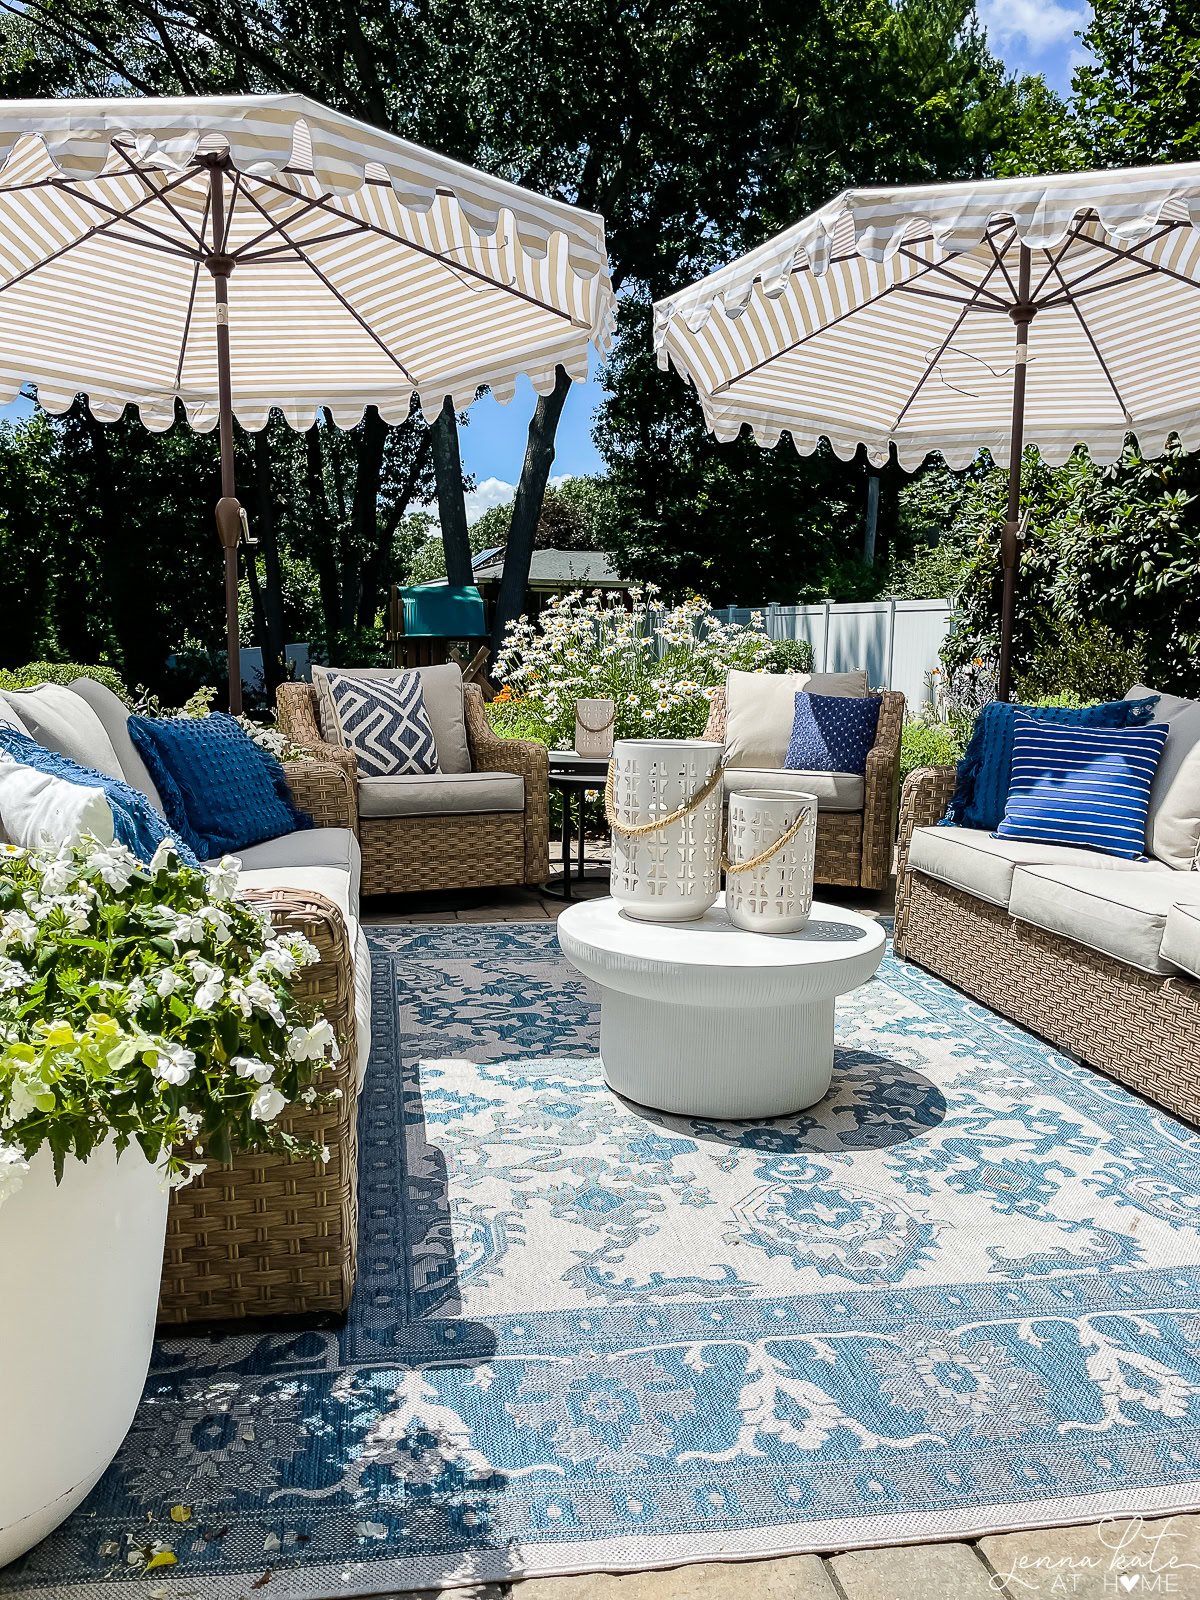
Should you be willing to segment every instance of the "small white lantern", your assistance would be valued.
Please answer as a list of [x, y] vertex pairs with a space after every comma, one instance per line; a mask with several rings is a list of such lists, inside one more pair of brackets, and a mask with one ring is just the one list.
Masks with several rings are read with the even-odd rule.
[[716, 900], [720, 889], [721, 759], [724, 747], [712, 741], [620, 740], [614, 746], [606, 800], [612, 834], [611, 894], [629, 916], [650, 921], [676, 922], [700, 918]]
[[808, 922], [812, 904], [818, 800], [812, 794], [778, 791], [731, 791], [728, 796], [728, 830], [725, 903], [730, 922], [747, 931], [774, 934], [796, 932]]
[[579, 699], [574, 707], [576, 712], [574, 747], [578, 756], [598, 759], [609, 757], [613, 750], [616, 707], [614, 700], [601, 698]]

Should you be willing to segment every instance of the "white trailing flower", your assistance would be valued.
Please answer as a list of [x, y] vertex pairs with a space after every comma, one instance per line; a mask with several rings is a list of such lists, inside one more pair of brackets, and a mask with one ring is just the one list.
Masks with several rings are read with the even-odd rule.
[[26, 949], [32, 946], [36, 938], [37, 924], [27, 911], [13, 910], [0, 913], [0, 948], [7, 948], [12, 944]]
[[31, 974], [16, 960], [0, 957], [0, 992], [14, 991], [26, 988], [31, 982]]
[[241, 1078], [251, 1078], [261, 1084], [269, 1083], [274, 1075], [274, 1067], [270, 1064], [253, 1057], [236, 1056], [231, 1059], [230, 1064]]
[[29, 1169], [29, 1164], [18, 1149], [0, 1142], [0, 1204], [19, 1189]]
[[116, 841], [105, 846], [90, 840], [85, 863], [87, 869], [96, 872], [108, 886], [119, 893], [124, 891], [135, 876], [142, 871], [142, 865], [125, 846]]
[[192, 1002], [199, 1011], [211, 1011], [224, 994], [224, 974], [220, 968], [195, 958], [190, 964], [190, 971], [196, 987]]
[[274, 1120], [288, 1104], [286, 1098], [274, 1086], [264, 1086], [256, 1093], [250, 1108], [251, 1116], [256, 1120], [266, 1123]]
[[170, 968], [165, 968], [159, 973], [154, 983], [155, 993], [162, 998], [166, 998], [187, 986], [187, 980], [184, 975]]
[[196, 1056], [192, 1051], [181, 1045], [171, 1042], [163, 1042], [157, 1047], [155, 1063], [153, 1069], [154, 1075], [172, 1086], [181, 1087], [188, 1083], [196, 1066]]
[[235, 898], [239, 884], [241, 868], [241, 861], [237, 857], [225, 855], [214, 865], [209, 865], [205, 870], [211, 895], [217, 901], [228, 901]]
[[290, 1033], [286, 1047], [289, 1058], [297, 1062], [321, 1060], [336, 1050], [336, 1035], [332, 1026], [325, 1018], [308, 1027], [296, 1027]]

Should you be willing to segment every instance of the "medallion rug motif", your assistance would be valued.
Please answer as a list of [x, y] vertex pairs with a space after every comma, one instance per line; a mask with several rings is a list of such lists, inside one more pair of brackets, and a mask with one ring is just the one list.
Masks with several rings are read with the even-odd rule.
[[[938, 1538], [1132, 1513], [1200, 1509], [1200, 1143], [1193, 1132], [889, 954], [875, 980], [839, 1003], [834, 1087], [810, 1112], [763, 1124], [726, 1124], [658, 1115], [616, 1099], [599, 1077], [597, 1002], [560, 956], [552, 926], [512, 923], [372, 929], [376, 1037], [362, 1105], [360, 1281], [346, 1327], [162, 1339], [135, 1424], [115, 1464], [66, 1525], [0, 1578], [0, 1587], [64, 1600], [105, 1587], [148, 1598], [318, 1597]], [[176, 1562], [147, 1573], [140, 1553], [158, 1546]]]

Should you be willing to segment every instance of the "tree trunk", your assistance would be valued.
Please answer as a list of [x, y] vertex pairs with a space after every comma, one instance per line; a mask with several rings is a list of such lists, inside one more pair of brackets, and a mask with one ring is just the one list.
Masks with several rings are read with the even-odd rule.
[[539, 397], [529, 426], [527, 448], [514, 503], [502, 577], [492, 624], [492, 654], [500, 648], [508, 624], [516, 620], [524, 610], [534, 541], [555, 452], [554, 440], [571, 381], [563, 366], [556, 369], [555, 384], [550, 393]]
[[353, 630], [360, 619], [364, 587], [364, 567], [369, 564], [377, 548], [379, 539], [378, 500], [388, 428], [374, 406], [368, 406], [354, 439], [356, 450], [356, 473], [349, 513], [349, 535], [344, 542], [342, 581], [342, 626], [347, 630]]
[[459, 586], [472, 584], [473, 578], [469, 537], [466, 517], [457, 421], [451, 399], [448, 395], [431, 429], [433, 456], [443, 543], [449, 584]]
[[246, 567], [255, 611], [256, 632], [263, 654], [264, 684], [269, 697], [273, 698], [276, 687], [287, 678], [286, 651], [286, 625], [283, 606], [282, 577], [278, 548], [274, 496], [272, 490], [270, 423], [252, 438], [256, 515], [252, 531], [263, 557], [264, 577], [261, 587], [258, 580], [257, 550], [247, 549]]

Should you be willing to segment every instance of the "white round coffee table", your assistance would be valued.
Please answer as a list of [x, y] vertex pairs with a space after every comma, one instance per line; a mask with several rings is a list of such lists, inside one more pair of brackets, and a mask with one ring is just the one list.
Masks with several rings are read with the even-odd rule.
[[560, 946], [569, 961], [601, 990], [601, 1058], [605, 1079], [616, 1092], [641, 1104], [672, 1113], [726, 1119], [768, 1118], [795, 1112], [820, 1100], [829, 1088], [833, 1064], [835, 999], [871, 979], [882, 959], [886, 939], [879, 923], [847, 910], [815, 902], [807, 927], [791, 935], [769, 936], [737, 930], [727, 919], [722, 896], [703, 918], [686, 923], [654, 923], [630, 918], [609, 898], [579, 902], [562, 913], [557, 923]]

